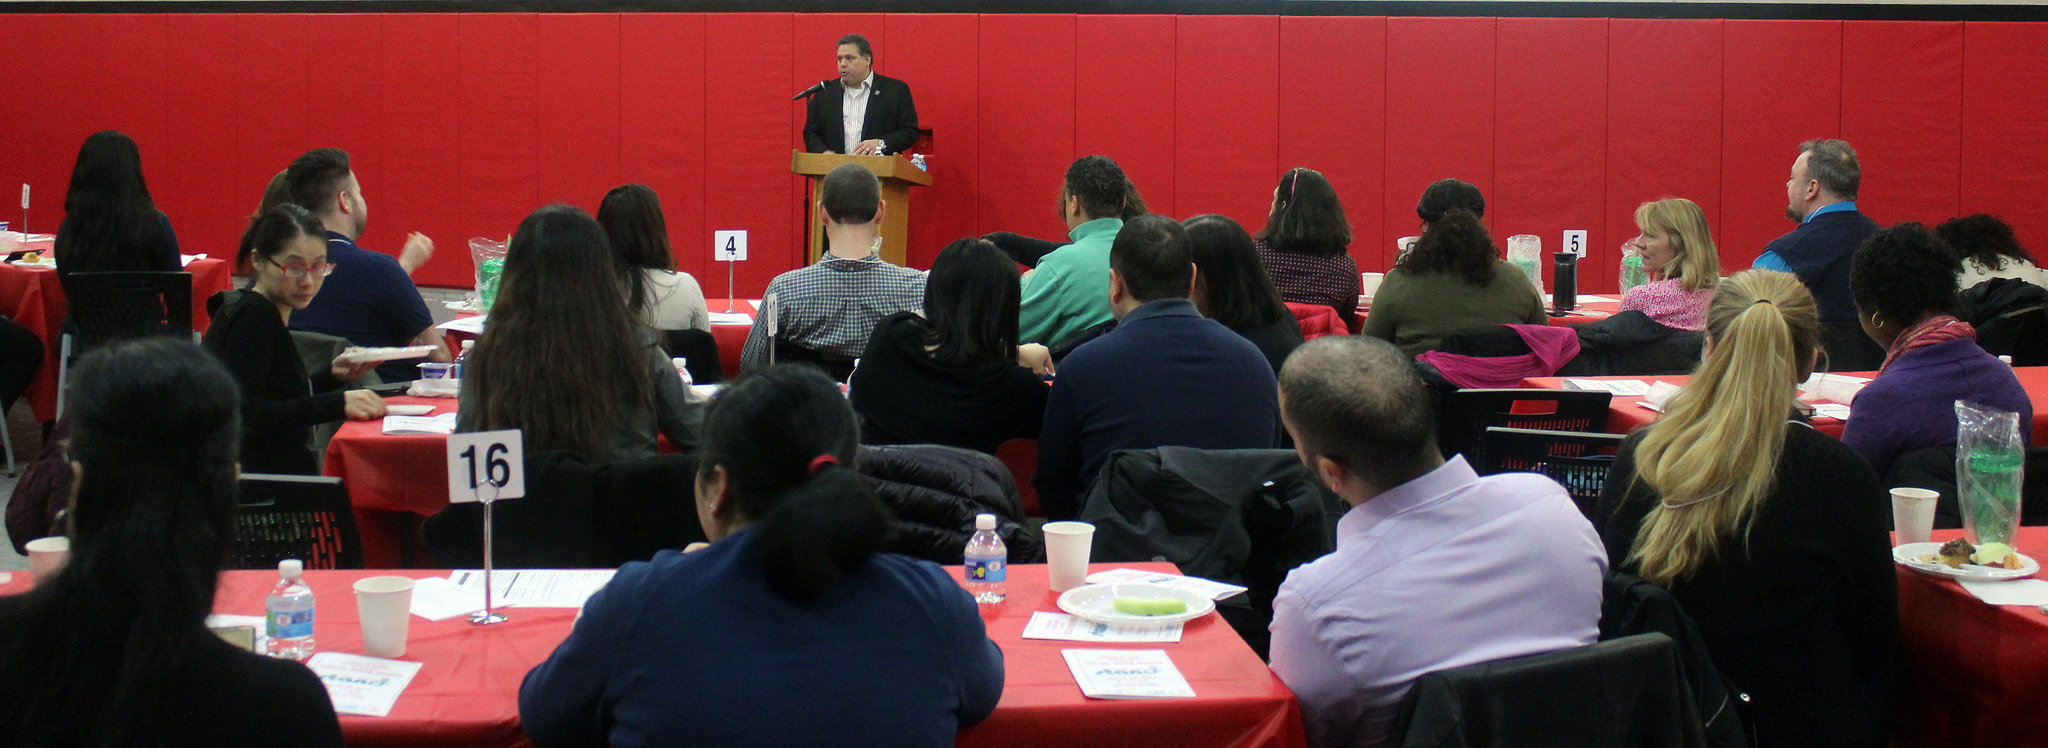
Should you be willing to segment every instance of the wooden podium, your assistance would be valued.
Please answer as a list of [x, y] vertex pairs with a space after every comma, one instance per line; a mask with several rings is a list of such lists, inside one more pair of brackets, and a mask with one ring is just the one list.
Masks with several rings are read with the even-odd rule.
[[907, 192], [911, 186], [930, 186], [931, 176], [902, 156], [857, 156], [807, 153], [799, 150], [792, 153], [792, 173], [806, 176], [809, 184], [806, 214], [811, 216], [808, 222], [806, 264], [816, 262], [824, 250], [823, 216], [815, 215], [823, 178], [833, 169], [845, 163], [861, 164], [875, 174], [880, 181], [882, 202], [886, 204], [880, 233], [882, 240], [880, 255], [883, 260], [899, 266], [905, 265], [910, 206]]

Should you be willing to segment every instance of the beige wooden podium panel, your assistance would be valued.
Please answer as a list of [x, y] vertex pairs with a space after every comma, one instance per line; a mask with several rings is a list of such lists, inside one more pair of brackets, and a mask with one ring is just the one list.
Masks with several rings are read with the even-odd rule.
[[825, 250], [824, 244], [823, 217], [816, 212], [823, 176], [844, 163], [857, 163], [869, 169], [880, 179], [882, 201], [886, 205], [880, 230], [882, 242], [879, 254], [883, 260], [901, 266], [906, 264], [908, 230], [910, 217], [909, 188], [915, 186], [929, 186], [932, 180], [929, 174], [901, 156], [854, 156], [835, 154], [815, 154], [793, 150], [791, 172], [808, 178], [806, 213], [808, 217], [806, 263], [815, 263]]

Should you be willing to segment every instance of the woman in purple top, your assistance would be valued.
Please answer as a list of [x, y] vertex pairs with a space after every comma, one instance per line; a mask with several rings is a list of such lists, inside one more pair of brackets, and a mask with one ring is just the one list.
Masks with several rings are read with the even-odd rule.
[[2031, 442], [2033, 415], [2030, 399], [2009, 367], [1978, 347], [1972, 327], [1947, 314], [1957, 299], [1954, 279], [1961, 268], [1955, 256], [1926, 226], [1908, 221], [1878, 232], [1863, 242], [1851, 259], [1850, 290], [1864, 332], [1889, 351], [1877, 376], [1856, 396], [1841, 440], [1869, 461], [1879, 476], [1885, 476], [1898, 456], [1926, 448], [1954, 445], [1957, 435], [1956, 400], [1963, 400], [2020, 414], [2021, 435]]
[[1692, 201], [1681, 198], [1666, 198], [1639, 205], [1634, 217], [1641, 233], [1632, 242], [1642, 256], [1644, 269], [1653, 281], [1624, 291], [1620, 308], [1624, 311], [1640, 310], [1657, 323], [1680, 330], [1704, 331], [1706, 312], [1719, 279], [1718, 256], [1703, 211]]
[[1340, 201], [1329, 181], [1317, 171], [1297, 166], [1280, 177], [1266, 227], [1255, 236], [1254, 249], [1284, 302], [1331, 306], [1350, 325], [1361, 290], [1361, 277], [1354, 260], [1346, 252], [1352, 235]]

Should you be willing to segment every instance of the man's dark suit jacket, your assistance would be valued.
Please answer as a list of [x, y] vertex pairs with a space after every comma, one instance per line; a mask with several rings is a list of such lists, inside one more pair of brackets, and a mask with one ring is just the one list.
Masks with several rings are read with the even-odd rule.
[[[879, 138], [884, 142], [884, 154], [899, 154], [910, 148], [918, 136], [918, 122], [910, 89], [903, 81], [874, 73], [862, 134], [862, 140]], [[829, 151], [846, 153], [843, 114], [845, 84], [835, 78], [808, 102], [804, 138], [807, 151], [813, 153]]]

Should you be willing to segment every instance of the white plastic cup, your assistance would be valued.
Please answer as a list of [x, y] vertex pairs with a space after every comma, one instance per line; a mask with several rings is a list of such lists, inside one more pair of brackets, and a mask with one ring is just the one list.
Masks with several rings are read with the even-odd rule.
[[1414, 246], [1419, 242], [1419, 236], [1404, 236], [1396, 240], [1397, 257], [1413, 250]]
[[26, 546], [32, 578], [39, 584], [45, 582], [62, 570], [68, 561], [70, 546], [68, 536], [54, 536], [29, 541]]
[[1362, 272], [1361, 294], [1363, 297], [1370, 298], [1374, 297], [1378, 288], [1384, 280], [1385, 274], [1378, 272]]
[[1048, 523], [1042, 528], [1048, 560], [1048, 577], [1051, 591], [1058, 593], [1085, 584], [1092, 545], [1092, 538], [1095, 528], [1090, 524], [1082, 522], [1065, 521]]
[[376, 576], [359, 579], [354, 584], [365, 655], [389, 659], [401, 657], [405, 654], [409, 630], [410, 604], [415, 583], [412, 579], [401, 576]]
[[1896, 541], [1898, 545], [1914, 543], [1930, 542], [1933, 519], [1939, 496], [1936, 491], [1921, 488], [1899, 487], [1890, 490], [1895, 525]]

